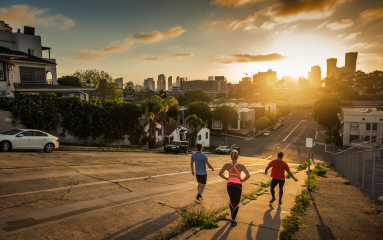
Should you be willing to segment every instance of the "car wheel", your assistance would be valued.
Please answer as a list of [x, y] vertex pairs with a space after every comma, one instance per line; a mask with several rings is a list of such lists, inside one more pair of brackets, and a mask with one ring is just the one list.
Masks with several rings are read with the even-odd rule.
[[188, 154], [190, 152], [187, 150], [186, 149], [185, 154]]
[[1, 149], [0, 150], [3, 152], [7, 152], [11, 150], [11, 146], [10, 142], [6, 141], [5, 141], [1, 143], [0, 144]]
[[51, 153], [53, 151], [54, 147], [52, 143], [49, 143], [45, 145], [44, 150], [46, 153]]
[[179, 152], [179, 150], [177, 150], [173, 153], [178, 154]]
[[166, 150], [165, 149], [165, 153], [168, 153], [170, 151]]

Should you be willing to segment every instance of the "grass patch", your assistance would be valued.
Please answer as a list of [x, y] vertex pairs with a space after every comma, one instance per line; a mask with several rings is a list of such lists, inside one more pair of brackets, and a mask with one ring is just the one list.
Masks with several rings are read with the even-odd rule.
[[298, 171], [301, 171], [307, 168], [308, 166], [308, 161], [307, 161], [304, 163], [299, 165], [297, 168]]
[[[287, 173], [286, 172], [285, 177], [286, 179], [290, 179], [291, 178], [289, 174]], [[294, 175], [299, 172], [292, 172], [293, 176]]]
[[180, 212], [181, 219], [175, 231], [169, 234], [162, 235], [161, 238], [163, 240], [167, 240], [172, 238], [194, 227], [199, 227], [202, 229], [210, 229], [217, 228], [219, 224], [217, 224], [220, 220], [224, 220], [229, 213], [222, 214], [217, 216], [215, 215], [224, 208], [220, 208], [215, 211], [208, 211], [203, 205], [199, 205], [194, 207], [185, 207], [180, 210], [176, 210]]
[[318, 176], [325, 176], [327, 174], [327, 170], [323, 169], [320, 165], [316, 165], [314, 169], [313, 168], [312, 173], [316, 174]]
[[284, 229], [280, 234], [280, 239], [283, 240], [287, 240], [292, 238], [294, 233], [296, 232], [302, 227], [303, 221], [301, 217], [309, 204], [312, 199], [313, 201], [313, 199], [307, 190], [303, 190], [300, 194], [296, 196], [295, 200], [295, 204], [290, 210], [291, 214], [282, 221], [282, 225]]
[[335, 170], [334, 166], [332, 164], [329, 164], [325, 165], [325, 167], [332, 169], [330, 170]]
[[[315, 173], [311, 172], [310, 177], [310, 191], [312, 191], [316, 189], [317, 189], [317, 175]], [[306, 185], [308, 185], [308, 179], [306, 179], [305, 182]]]
[[266, 181], [262, 181], [261, 180], [260, 185], [262, 188], [266, 188], [270, 186], [271, 184], [271, 179], [270, 179]]

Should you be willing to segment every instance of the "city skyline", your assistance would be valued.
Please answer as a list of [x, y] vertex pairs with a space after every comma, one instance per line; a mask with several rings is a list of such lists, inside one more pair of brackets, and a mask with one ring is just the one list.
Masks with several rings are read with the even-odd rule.
[[[123, 77], [125, 82], [131, 81], [135, 84], [141, 84], [147, 77], [155, 78], [161, 73], [168, 77], [187, 76], [191, 79], [218, 75], [227, 77], [228, 82], [236, 83], [244, 77], [243, 72], [248, 72], [249, 76], [272, 69], [278, 73], [278, 80], [287, 75], [297, 79], [301, 75], [307, 78], [312, 66], [319, 66], [322, 70], [322, 77], [325, 77], [327, 59], [338, 58], [337, 66], [345, 66], [345, 52], [358, 52], [358, 64], [355, 69], [369, 72], [382, 69], [383, 61], [383, 7], [380, 1], [321, 1], [321, 4], [300, 6], [299, 1], [288, 9], [286, 1], [256, 1], [250, 0], [238, 1], [220, 0], [187, 2], [189, 1], [146, 1], [131, 3], [120, 3], [96, 1], [91, 5], [79, 2], [77, 8], [73, 9], [72, 4], [44, 1], [9, 1], [5, 0], [0, 9], [0, 18], [12, 27], [14, 31], [26, 25], [36, 28], [36, 35], [40, 35], [44, 46], [51, 47], [52, 58], [56, 59], [58, 76], [71, 74], [79, 69], [99, 69], [108, 72], [115, 78]], [[102, 17], [93, 12], [102, 12], [107, 9]], [[158, 18], [163, 14], [167, 14], [167, 18]]]

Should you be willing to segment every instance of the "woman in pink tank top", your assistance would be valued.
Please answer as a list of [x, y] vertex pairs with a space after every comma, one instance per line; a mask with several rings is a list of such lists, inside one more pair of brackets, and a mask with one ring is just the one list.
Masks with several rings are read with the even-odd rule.
[[[238, 212], [238, 206], [241, 198], [242, 188], [242, 182], [244, 182], [250, 178], [250, 175], [248, 171], [245, 166], [237, 162], [239, 155], [237, 151], [233, 150], [231, 154], [232, 163], [226, 163], [222, 168], [219, 175], [227, 181], [227, 189], [230, 199], [231, 219], [232, 217], [231, 223], [232, 227], [237, 225], [235, 219]], [[241, 176], [241, 172], [244, 172], [246, 176], [242, 180]], [[224, 171], [228, 171], [229, 177], [224, 176]]]

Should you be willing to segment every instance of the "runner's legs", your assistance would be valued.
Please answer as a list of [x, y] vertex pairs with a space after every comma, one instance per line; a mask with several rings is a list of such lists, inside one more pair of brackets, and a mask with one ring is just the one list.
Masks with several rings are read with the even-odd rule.
[[231, 182], [230, 186], [228, 183], [227, 189], [230, 199], [229, 207], [230, 206], [232, 220], [235, 220], [236, 216], [238, 212], [238, 206], [240, 201], [242, 190], [242, 185], [240, 184], [232, 184]]

